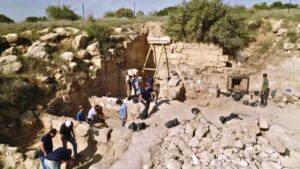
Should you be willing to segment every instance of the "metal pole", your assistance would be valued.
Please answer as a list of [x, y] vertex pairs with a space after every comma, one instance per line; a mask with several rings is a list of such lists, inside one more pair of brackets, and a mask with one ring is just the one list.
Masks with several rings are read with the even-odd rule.
[[82, 5], [82, 18], [83, 16], [82, 21], [82, 29], [84, 29], [85, 13], [85, 11], [84, 2]]
[[135, 18], [135, 1], [134, 3], [134, 7], [133, 14], [133, 18]]
[[290, 11], [291, 1], [291, 0], [289, 1], [288, 10], [288, 15]]

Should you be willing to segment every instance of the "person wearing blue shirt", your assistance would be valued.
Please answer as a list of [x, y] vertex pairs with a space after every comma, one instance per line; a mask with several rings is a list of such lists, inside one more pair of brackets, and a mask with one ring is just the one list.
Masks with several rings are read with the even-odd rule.
[[116, 103], [119, 105], [120, 105], [119, 112], [119, 117], [121, 121], [121, 126], [124, 127], [127, 119], [127, 107], [126, 103], [123, 103], [119, 98]]
[[76, 120], [80, 122], [85, 121], [85, 117], [83, 111], [83, 107], [81, 106], [79, 106], [79, 112], [77, 113]]
[[69, 149], [63, 148], [65, 147], [60, 147], [52, 152], [48, 153], [46, 157], [45, 162], [46, 169], [60, 169], [62, 163], [66, 162], [71, 160], [71, 150]]

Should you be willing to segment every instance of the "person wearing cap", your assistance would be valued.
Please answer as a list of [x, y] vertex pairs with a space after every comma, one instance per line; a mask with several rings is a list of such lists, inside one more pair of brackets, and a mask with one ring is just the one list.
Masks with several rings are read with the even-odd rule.
[[42, 137], [40, 142], [39, 145], [40, 150], [39, 153], [39, 157], [41, 161], [42, 167], [44, 169], [46, 169], [45, 162], [45, 156], [49, 153], [53, 151], [53, 144], [52, 140], [55, 136], [57, 132], [57, 130], [55, 129], [51, 129], [47, 134]]
[[78, 154], [77, 153], [77, 145], [74, 132], [73, 127], [73, 123], [71, 121], [67, 121], [61, 125], [60, 132], [61, 141], [62, 141], [64, 149], [65, 148], [67, 148], [67, 142], [70, 142], [71, 143], [73, 147], [74, 153], [75, 158], [76, 158]]
[[119, 98], [116, 102], [116, 104], [120, 105], [119, 112], [119, 117], [121, 122], [121, 126], [124, 127], [127, 119], [127, 107], [126, 102], [122, 102]]
[[60, 147], [52, 152], [48, 153], [46, 157], [45, 158], [45, 168], [48, 169], [59, 169], [61, 168], [61, 164], [67, 162], [71, 160], [71, 150], [69, 149], [63, 148], [65, 147]]
[[85, 117], [83, 113], [83, 107], [81, 106], [79, 106], [79, 111], [76, 116], [76, 120], [80, 122], [81, 122], [85, 121]]

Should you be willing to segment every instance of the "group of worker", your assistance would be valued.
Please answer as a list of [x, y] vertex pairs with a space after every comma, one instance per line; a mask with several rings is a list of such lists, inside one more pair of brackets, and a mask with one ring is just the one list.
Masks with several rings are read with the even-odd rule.
[[61, 125], [59, 133], [60, 134], [60, 138], [62, 142], [62, 147], [56, 148], [58, 149], [53, 150], [53, 143], [52, 139], [56, 136], [57, 132], [57, 130], [53, 128], [46, 134], [42, 137], [39, 146], [40, 148], [39, 155], [43, 169], [59, 169], [62, 163], [66, 162], [71, 160], [72, 149], [67, 149], [67, 143], [69, 142], [72, 144], [74, 153], [74, 158], [78, 158], [79, 156], [77, 153], [77, 145], [73, 128], [73, 124], [72, 121], [67, 120]]

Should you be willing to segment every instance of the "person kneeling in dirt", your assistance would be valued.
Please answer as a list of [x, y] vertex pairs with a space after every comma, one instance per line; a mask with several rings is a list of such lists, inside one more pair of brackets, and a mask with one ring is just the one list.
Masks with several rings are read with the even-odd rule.
[[95, 123], [103, 123], [104, 121], [103, 113], [102, 111], [102, 107], [98, 105], [96, 105], [90, 109], [88, 113], [88, 118], [87, 116], [88, 121], [91, 125]]
[[77, 158], [78, 158], [77, 149], [77, 145], [74, 132], [73, 127], [73, 123], [71, 121], [67, 121], [61, 125], [60, 132], [61, 141], [62, 141], [64, 149], [65, 148], [67, 148], [67, 142], [70, 142], [72, 144], [74, 152], [74, 157]]
[[116, 104], [120, 105], [119, 112], [119, 117], [121, 122], [121, 126], [124, 127], [127, 119], [127, 107], [126, 103], [123, 103], [119, 98], [116, 102]]
[[149, 85], [146, 85], [145, 89], [143, 89], [139, 98], [142, 104], [144, 104], [145, 107], [142, 113], [141, 113], [143, 117], [143, 118], [147, 118], [148, 116], [148, 112], [150, 107], [151, 97], [152, 90]]
[[48, 169], [59, 169], [61, 168], [61, 164], [67, 162], [71, 160], [71, 150], [69, 149], [63, 148], [65, 147], [60, 147], [52, 152], [48, 153], [45, 160], [45, 168]]
[[55, 129], [51, 129], [47, 134], [42, 137], [39, 145], [40, 150], [39, 153], [39, 157], [41, 161], [42, 167], [44, 169], [46, 169], [45, 162], [45, 158], [47, 155], [49, 153], [53, 151], [53, 144], [52, 140], [55, 136], [57, 132], [57, 130]]

